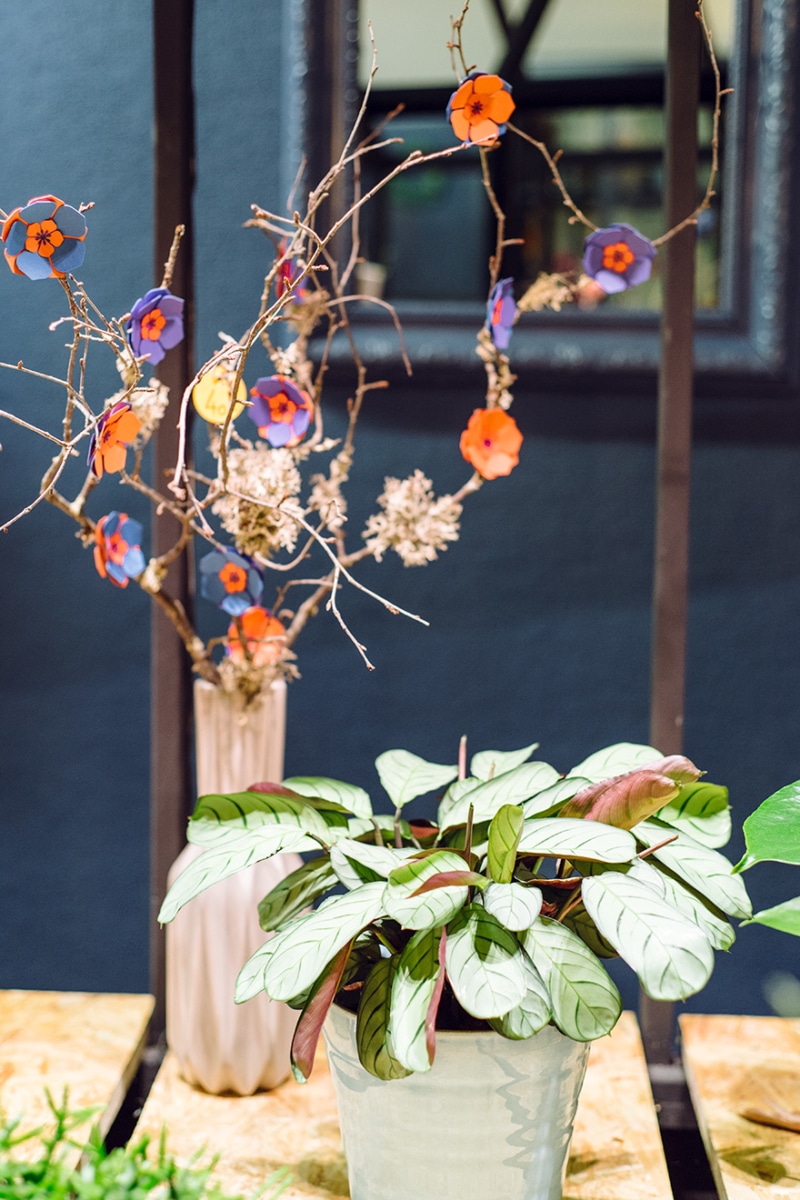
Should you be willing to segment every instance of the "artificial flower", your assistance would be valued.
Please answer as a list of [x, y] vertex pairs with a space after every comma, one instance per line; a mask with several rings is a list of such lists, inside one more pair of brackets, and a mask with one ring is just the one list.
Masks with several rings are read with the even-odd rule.
[[113, 404], [100, 415], [90, 441], [87, 464], [98, 479], [105, 473], [114, 473], [123, 470], [126, 459], [127, 449], [138, 433], [141, 427], [141, 421], [132, 410], [131, 403], [123, 400]]
[[79, 211], [52, 195], [33, 198], [26, 206], [13, 210], [4, 223], [1, 236], [5, 246], [5, 256], [12, 271], [32, 279], [63, 278], [67, 273], [78, 269], [84, 261], [85, 252], [86, 220]]
[[506, 130], [506, 124], [516, 106], [511, 96], [511, 86], [498, 76], [474, 70], [463, 81], [451, 96], [447, 106], [447, 117], [456, 136], [461, 142], [488, 145], [493, 144]]
[[263, 590], [263, 581], [261, 573], [252, 561], [230, 549], [214, 550], [202, 558], [199, 564], [201, 575], [201, 592], [204, 597], [232, 616], [240, 616], [247, 609], [257, 604]]
[[489, 480], [509, 474], [518, 462], [518, 454], [523, 438], [513, 418], [501, 408], [475, 410], [469, 420], [467, 428], [461, 435], [460, 448], [463, 456], [483, 478]]
[[113, 511], [97, 522], [95, 529], [94, 563], [102, 579], [107, 577], [118, 587], [127, 587], [129, 579], [139, 576], [145, 568], [145, 559], [140, 546], [142, 535], [142, 525], [125, 513]]
[[624, 223], [614, 223], [608, 227], [594, 231], [585, 239], [583, 264], [585, 273], [597, 282], [606, 293], [618, 293], [649, 280], [656, 250], [652, 243], [635, 229]]
[[247, 654], [241, 640], [239, 624], [235, 621], [231, 623], [228, 630], [227, 653], [234, 662], [241, 663], [249, 660], [253, 666], [260, 667], [274, 664], [280, 656], [286, 630], [284, 624], [262, 607], [254, 606], [245, 610], [238, 619], [245, 639]]
[[184, 300], [171, 294], [167, 288], [159, 287], [148, 291], [133, 306], [126, 332], [128, 341], [135, 356], [147, 358], [150, 365], [157, 365], [165, 356], [165, 352], [180, 343], [184, 338], [183, 316]]
[[[295, 284], [295, 280], [300, 276], [302, 270], [294, 259], [288, 258], [278, 267], [275, 283], [277, 297], [281, 298], [288, 292], [293, 303], [300, 304], [305, 301], [307, 294], [306, 281]], [[281, 245], [281, 255], [285, 252], [283, 245]]]
[[513, 324], [517, 314], [517, 307], [513, 295], [513, 278], [507, 278], [498, 281], [492, 289], [487, 305], [487, 326], [495, 346], [502, 350], [508, 349]]
[[250, 393], [253, 400], [250, 410], [250, 416], [258, 427], [259, 434], [273, 447], [294, 447], [303, 439], [309, 426], [314, 407], [312, 399], [285, 375], [259, 378]]
[[[219, 426], [224, 424], [230, 406], [231, 391], [236, 374], [235, 367], [229, 362], [222, 361], [218, 363], [200, 379], [193, 389], [192, 396], [194, 407], [202, 418], [211, 424]], [[233, 418], [237, 417], [243, 409], [247, 394], [245, 382], [240, 379], [236, 391], [236, 398], [233, 409]]]

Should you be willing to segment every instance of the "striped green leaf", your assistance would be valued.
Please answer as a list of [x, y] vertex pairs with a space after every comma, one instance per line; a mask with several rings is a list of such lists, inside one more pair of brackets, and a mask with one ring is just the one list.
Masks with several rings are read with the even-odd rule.
[[713, 849], [723, 846], [729, 841], [731, 834], [731, 819], [727, 788], [706, 781], [685, 784], [675, 799], [659, 809], [658, 819], [683, 832], [687, 833], [697, 842]]
[[800, 936], [800, 896], [754, 914], [750, 920], [744, 922], [744, 924], [757, 923], [770, 927], [783, 932]]
[[334, 884], [336, 877], [327, 857], [322, 855], [309, 860], [285, 877], [263, 898], [258, 907], [259, 922], [262, 929], [267, 932], [276, 930], [279, 926], [298, 914]]
[[719, 911], [704, 903], [702, 899], [666, 872], [647, 861], [636, 859], [628, 869], [628, 873], [664, 899], [679, 913], [699, 926], [714, 949], [727, 951], [735, 940], [736, 935], [733, 926]]
[[416, 932], [407, 944], [399, 958], [392, 986], [391, 1009], [389, 1021], [389, 1033], [393, 1051], [398, 1061], [410, 1071], [426, 1072], [433, 1062], [435, 1045], [434, 1032], [436, 1009], [443, 982], [443, 965], [440, 961], [442, 929], [430, 929]]
[[416, 798], [449, 784], [458, 774], [458, 767], [431, 763], [405, 750], [396, 749], [384, 752], [376, 760], [376, 767], [382, 784], [395, 807], [400, 808]]
[[412, 1073], [398, 1061], [393, 1050], [389, 1030], [393, 980], [397, 966], [397, 955], [378, 961], [370, 973], [363, 987], [357, 1015], [356, 1038], [359, 1059], [363, 1067], [372, 1075], [382, 1080], [389, 1080], [402, 1078]]
[[360, 787], [341, 781], [324, 777], [304, 776], [296, 776], [284, 780], [284, 786], [288, 787], [304, 796], [315, 797], [336, 803], [357, 817], [370, 817], [372, 813], [372, 805], [368, 793]]
[[480, 785], [481, 781], [472, 776], [462, 779], [457, 779], [448, 787], [439, 804], [437, 820], [440, 827], [444, 827], [446, 819], [454, 805], [469, 792]]
[[539, 1032], [552, 1018], [552, 1006], [549, 994], [543, 980], [526, 954], [523, 961], [527, 990], [520, 1004], [501, 1017], [490, 1020], [490, 1024], [498, 1033], [507, 1038], [515, 1040], [524, 1040]]
[[[255, 951], [239, 971], [234, 988], [234, 1001], [238, 1004], [243, 1003], [264, 992], [264, 971], [273, 951], [274, 938], [270, 938]], [[293, 919], [297, 922], [305, 920], [310, 913]]]
[[522, 807], [525, 817], [532, 817], [554, 810], [563, 805], [585, 787], [589, 785], [590, 781], [584, 777], [569, 776], [551, 785], [524, 802]]
[[528, 929], [539, 916], [543, 899], [541, 891], [537, 888], [523, 885], [515, 882], [505, 883], [491, 882], [483, 894], [483, 903], [487, 911], [509, 930], [518, 931]]
[[[676, 840], [653, 851], [652, 857], [724, 913], [739, 918], [748, 918], [752, 913], [752, 906], [741, 877], [735, 874], [729, 861], [715, 850], [702, 845], [681, 831]], [[672, 833], [672, 829], [651, 818], [635, 826], [632, 832], [644, 846], [656, 846]]]
[[515, 751], [499, 751], [489, 750], [478, 752], [472, 757], [470, 765], [470, 774], [479, 780], [485, 781], [507, 772], [526, 762], [534, 751], [538, 749], [539, 743], [534, 743], [528, 746]]
[[702, 929], [675, 911], [670, 904], [637, 879], [621, 872], [607, 871], [584, 879], [582, 886], [583, 904], [602, 935], [634, 970], [647, 994], [655, 1000], [680, 1000], [698, 992], [709, 979], [714, 963], [713, 951]]
[[446, 829], [466, 824], [470, 805], [474, 808], [474, 822], [491, 820], [502, 806], [522, 804], [526, 800], [558, 781], [559, 775], [555, 768], [544, 762], [525, 763], [502, 775], [479, 784], [467, 792], [451, 805], [442, 826]]
[[488, 1019], [501, 1017], [522, 1003], [527, 991], [523, 952], [515, 937], [478, 903], [472, 903], [456, 915], [447, 927], [446, 954], [447, 975], [457, 999], [464, 1009], [477, 1018]]
[[415, 851], [411, 849], [398, 849], [388, 846], [379, 846], [350, 839], [342, 839], [330, 850], [330, 863], [339, 881], [351, 891], [364, 883], [388, 878], [389, 874]]
[[515, 805], [503, 805], [492, 818], [489, 830], [488, 843], [488, 868], [493, 880], [499, 883], [510, 883], [513, 877], [517, 849], [524, 822], [522, 809]]
[[619, 743], [595, 752], [568, 772], [568, 776], [583, 776], [591, 782], [599, 782], [648, 765], [663, 757], [657, 749], [646, 745], [627, 743]]
[[630, 832], [595, 821], [552, 817], [552, 818], [526, 818], [517, 852], [553, 857], [613, 863], [630, 862], [637, 854], [636, 840]]
[[157, 919], [163, 924], [170, 922], [185, 904], [208, 888], [248, 866], [267, 859], [282, 851], [299, 851], [307, 848], [305, 836], [299, 828], [286, 825], [267, 825], [258, 828], [240, 832], [238, 840], [219, 849], [207, 849], [188, 864], [171, 886], [162, 905]]
[[276, 825], [298, 828], [326, 842], [331, 842], [331, 830], [346, 831], [346, 816], [335, 810], [320, 810], [311, 802], [300, 797], [249, 791], [225, 795], [213, 794], [200, 797], [188, 825], [187, 838], [193, 844], [220, 849], [245, 831]]
[[414, 894], [426, 880], [443, 872], [464, 870], [466, 864], [462, 856], [452, 851], [438, 850], [419, 858], [414, 858], [391, 872], [386, 889], [385, 902], [387, 914], [407, 929], [427, 929], [445, 925], [467, 902], [468, 886], [450, 886], [419, 895]]
[[615, 985], [596, 957], [576, 934], [558, 922], [545, 918], [541, 919], [521, 937], [524, 947], [540, 975], [551, 998], [554, 1022], [562, 1032], [578, 1041], [590, 1041], [609, 1033], [616, 1023], [622, 1008], [621, 998]]

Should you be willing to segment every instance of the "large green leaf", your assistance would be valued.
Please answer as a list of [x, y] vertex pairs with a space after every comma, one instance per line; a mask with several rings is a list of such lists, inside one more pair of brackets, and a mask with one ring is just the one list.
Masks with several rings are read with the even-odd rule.
[[663, 757], [658, 750], [646, 745], [627, 743], [619, 743], [595, 752], [568, 772], [568, 776], [583, 776], [591, 782], [599, 782], [635, 769], [647, 766]]
[[709, 782], [696, 782], [684, 785], [677, 797], [658, 811], [658, 819], [688, 834], [701, 844], [714, 849], [725, 845], [731, 837], [731, 819], [728, 798], [728, 789]]
[[751, 919], [743, 924], [757, 923], [774, 928], [780, 931], [800, 936], [800, 896], [773, 907], [755, 913]]
[[602, 935], [634, 970], [647, 994], [655, 1000], [679, 1000], [699, 992], [710, 976], [714, 963], [713, 951], [701, 928], [675, 911], [668, 902], [638, 880], [622, 872], [606, 871], [584, 879], [582, 886], [583, 904]]
[[743, 823], [746, 846], [746, 854], [736, 868], [739, 872], [763, 861], [776, 861], [800, 865], [800, 780], [783, 787], [764, 801]]
[[515, 751], [508, 752], [489, 750], [476, 753], [471, 759], [470, 768], [471, 775], [482, 781], [498, 776], [515, 768], [528, 760], [530, 756], [538, 747], [540, 743], [534, 743], [528, 746]]
[[363, 987], [357, 1015], [356, 1038], [359, 1059], [363, 1067], [371, 1074], [382, 1080], [399, 1079], [412, 1073], [396, 1057], [393, 1050], [389, 1029], [392, 995], [392, 985], [398, 962], [396, 955], [376, 962]]
[[446, 954], [447, 975], [457, 999], [466, 1011], [477, 1018], [488, 1019], [500, 1017], [522, 1003], [527, 991], [523, 951], [516, 939], [480, 904], [472, 903], [456, 915], [447, 927]]
[[185, 904], [216, 883], [257, 862], [263, 861], [282, 851], [299, 851], [307, 848], [306, 839], [302, 831], [287, 825], [268, 825], [240, 832], [238, 841], [218, 849], [207, 849], [188, 864], [169, 889], [158, 915], [161, 924], [170, 922]]
[[258, 907], [259, 921], [262, 929], [268, 932], [275, 930], [282, 924], [301, 912], [335, 883], [336, 877], [327, 856], [321, 855], [303, 863], [300, 867], [286, 876], [263, 898]]
[[535, 887], [529, 887], [515, 882], [505, 883], [491, 882], [483, 894], [483, 903], [487, 911], [509, 930], [520, 931], [529, 928], [539, 916], [543, 899], [541, 891]]
[[211, 794], [200, 797], [188, 825], [187, 838], [192, 844], [221, 848], [243, 832], [271, 826], [287, 826], [301, 829], [326, 843], [333, 840], [331, 833], [332, 829], [346, 830], [346, 815], [333, 810], [320, 811], [310, 802], [300, 797], [247, 791], [233, 794]]
[[590, 781], [584, 777], [567, 776], [538, 793], [522, 803], [523, 812], [526, 817], [531, 817], [554, 810], [563, 805], [580, 791], [589, 785]]
[[312, 1070], [317, 1046], [322, 1027], [339, 988], [352, 946], [351, 942], [342, 947], [332, 962], [328, 964], [314, 984], [297, 1023], [291, 1045], [290, 1060], [293, 1074], [298, 1083], [306, 1082]]
[[435, 1005], [443, 983], [443, 965], [440, 960], [442, 929], [429, 929], [415, 933], [405, 947], [398, 961], [392, 987], [389, 1033], [394, 1054], [399, 1062], [410, 1071], [426, 1072], [433, 1061], [434, 1046]]
[[503, 805], [492, 818], [489, 830], [487, 853], [489, 874], [498, 883], [510, 883], [513, 877], [517, 849], [524, 824], [524, 816], [521, 808], [515, 805]]
[[466, 866], [463, 856], [448, 850], [438, 850], [419, 858], [415, 858], [392, 871], [386, 888], [385, 901], [387, 914], [407, 929], [426, 929], [445, 925], [467, 902], [468, 886], [451, 886], [438, 889], [419, 895], [414, 895], [427, 879], [444, 872], [463, 871]]
[[413, 853], [413, 849], [398, 849], [388, 846], [379, 846], [349, 839], [343, 839], [330, 849], [330, 863], [340, 882], [350, 890], [359, 887], [365, 882], [373, 882], [381, 878], [386, 879], [392, 871]]
[[363, 788], [341, 781], [324, 777], [306, 776], [296, 776], [284, 780], [284, 786], [288, 787], [304, 796], [315, 797], [334, 802], [358, 817], [370, 817], [372, 813], [372, 805], [369, 795]]
[[520, 937], [546, 987], [551, 999], [554, 1021], [562, 1032], [578, 1041], [590, 1041], [609, 1033], [616, 1023], [622, 1008], [622, 1001], [616, 986], [597, 958], [578, 936], [558, 922], [544, 917]]
[[678, 912], [699, 926], [714, 949], [727, 951], [735, 940], [735, 930], [729, 921], [716, 909], [707, 905], [702, 899], [681, 882], [648, 861], [637, 859], [628, 867], [628, 874], [642, 883], [664, 899]]
[[386, 887], [382, 882], [366, 883], [357, 891], [331, 897], [310, 914], [291, 923], [274, 935], [263, 973], [263, 988], [272, 999], [287, 1001], [310, 989], [324, 968], [334, 957], [339, 950], [369, 924], [384, 914], [383, 895]]
[[446, 785], [456, 778], [458, 771], [457, 765], [451, 766], [431, 763], [405, 750], [397, 749], [387, 751], [380, 755], [375, 764], [382, 784], [395, 807], [400, 808], [414, 799]]
[[569, 818], [527, 818], [518, 847], [518, 852], [553, 857], [614, 863], [629, 862], [637, 855], [636, 840], [631, 833], [599, 822]]
[[546, 762], [524, 763], [504, 774], [478, 785], [464, 794], [450, 807], [442, 824], [443, 830], [467, 823], [470, 804], [473, 808], [473, 820], [477, 822], [491, 820], [502, 806], [519, 804], [558, 781], [558, 772]]
[[547, 988], [527, 954], [524, 957], [524, 969], [527, 987], [527, 991], [520, 1004], [501, 1017], [489, 1020], [493, 1029], [506, 1038], [523, 1041], [538, 1032], [550, 1021], [552, 1014], [552, 1006]]
[[[720, 853], [697, 842], [688, 835], [680, 832], [675, 840], [652, 852], [652, 856], [712, 904], [731, 916], [745, 918], [752, 914], [752, 907], [742, 879], [734, 873], [730, 862]], [[653, 818], [636, 825], [632, 833], [646, 846], [656, 846], [674, 831]]]

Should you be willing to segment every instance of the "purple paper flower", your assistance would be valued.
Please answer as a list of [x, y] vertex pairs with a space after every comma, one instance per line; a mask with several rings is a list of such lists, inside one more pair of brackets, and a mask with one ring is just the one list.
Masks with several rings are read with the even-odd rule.
[[294, 447], [303, 439], [309, 426], [314, 407], [311, 398], [287, 377], [282, 375], [259, 378], [251, 391], [252, 403], [248, 413], [258, 427], [259, 434], [274, 447]]
[[184, 338], [183, 317], [184, 300], [173, 295], [165, 288], [156, 288], [150, 290], [134, 304], [126, 334], [135, 357], [146, 356], [150, 365], [157, 365], [165, 356], [165, 352], [178, 344]]
[[263, 577], [252, 560], [229, 549], [215, 550], [204, 556], [199, 565], [201, 576], [201, 592], [204, 597], [232, 616], [239, 616], [247, 609], [257, 604], [263, 590]]
[[599, 284], [606, 293], [617, 293], [642, 283], [649, 279], [656, 250], [652, 243], [631, 226], [623, 223], [615, 223], [606, 228], [594, 231], [585, 240], [583, 265], [585, 273]]
[[85, 251], [86, 221], [81, 213], [52, 195], [33, 198], [27, 205], [13, 210], [3, 224], [1, 237], [5, 245], [5, 256], [12, 271], [32, 279], [63, 278], [67, 273], [79, 269], [84, 259]]
[[94, 560], [97, 571], [104, 578], [108, 577], [118, 587], [126, 587], [129, 580], [139, 575], [145, 568], [145, 560], [140, 544], [142, 537], [142, 525], [124, 513], [113, 511], [98, 521], [95, 530]]
[[508, 347], [513, 325], [517, 312], [517, 306], [513, 297], [513, 279], [509, 277], [498, 281], [492, 290], [487, 305], [487, 319], [486, 323], [495, 346], [503, 351]]

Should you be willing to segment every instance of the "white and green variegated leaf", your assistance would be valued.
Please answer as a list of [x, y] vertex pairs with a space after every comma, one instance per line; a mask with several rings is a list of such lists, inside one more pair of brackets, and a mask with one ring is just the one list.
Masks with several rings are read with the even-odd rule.
[[399, 808], [418, 797], [449, 784], [458, 775], [458, 766], [430, 763], [406, 750], [397, 749], [384, 752], [376, 760], [376, 766], [380, 780], [395, 807]]
[[[376, 825], [383, 841], [390, 844], [394, 843], [395, 830], [394, 817], [390, 814], [376, 814], [369, 818], [356, 817], [349, 820], [346, 833], [347, 837], [353, 840], [361, 839], [366, 833], [372, 835], [373, 841], [377, 843], [376, 832]], [[402, 820], [399, 822], [402, 835], [405, 839], [410, 839], [410, 829], [407, 822]]]
[[612, 863], [630, 862], [637, 854], [636, 840], [628, 831], [596, 821], [571, 818], [527, 818], [517, 851], [545, 856]]
[[280, 881], [262, 900], [258, 905], [259, 923], [265, 932], [275, 931], [279, 926], [299, 913], [335, 884], [336, 877], [327, 856], [322, 855], [307, 861]]
[[488, 780], [510, 771], [528, 760], [530, 756], [538, 747], [540, 743], [534, 743], [528, 746], [515, 751], [501, 751], [487, 750], [476, 753], [471, 759], [470, 768], [471, 775], [482, 781]]
[[483, 904], [487, 911], [509, 930], [518, 931], [528, 929], [535, 921], [540, 913], [543, 899], [541, 891], [535, 887], [529, 887], [515, 882], [503, 883], [491, 882], [483, 893]]
[[478, 786], [483, 781], [471, 776], [464, 779], [457, 779], [448, 787], [438, 806], [437, 821], [440, 827], [444, 827], [447, 818], [454, 805], [468, 793]]
[[322, 812], [298, 799], [276, 795], [248, 791], [229, 795], [207, 795], [200, 797], [188, 825], [187, 838], [192, 844], [220, 848], [243, 832], [273, 826], [293, 827], [327, 842], [332, 840], [331, 829], [346, 830], [346, 816], [336, 812]]
[[263, 987], [271, 999], [286, 1001], [308, 990], [337, 952], [371, 922], [385, 914], [383, 899], [385, 884], [381, 882], [366, 883], [357, 891], [331, 897], [311, 913], [292, 922], [277, 933], [270, 944], [273, 949], [264, 968]]
[[559, 779], [558, 772], [546, 762], [525, 763], [502, 775], [479, 784], [459, 798], [450, 808], [442, 825], [443, 830], [467, 823], [469, 808], [473, 806], [473, 821], [478, 822], [492, 819], [503, 805], [519, 805], [532, 796], [553, 784]]
[[728, 950], [735, 940], [735, 929], [722, 915], [705, 904], [701, 899], [666, 872], [658, 869], [646, 861], [637, 858], [628, 869], [629, 875], [649, 887], [664, 899], [678, 912], [699, 926], [714, 949], [721, 950]]
[[542, 918], [520, 937], [550, 996], [554, 1022], [562, 1032], [577, 1041], [590, 1041], [609, 1033], [616, 1023], [622, 1008], [621, 998], [615, 985], [595, 955], [574, 932], [554, 920]]
[[389, 874], [414, 852], [413, 848], [400, 850], [389, 846], [379, 846], [343, 838], [330, 850], [330, 864], [340, 882], [351, 891], [364, 883], [388, 878]]
[[393, 981], [398, 961], [396, 955], [379, 960], [369, 974], [364, 984], [359, 1004], [356, 1025], [356, 1041], [359, 1059], [363, 1067], [372, 1075], [382, 1080], [390, 1080], [402, 1078], [412, 1073], [396, 1057], [393, 1049], [389, 1027]]
[[627, 743], [619, 743], [597, 751], [569, 770], [568, 776], [581, 776], [593, 783], [600, 782], [645, 766], [663, 757], [657, 749], [646, 745]]
[[[238, 1004], [246, 1002], [265, 990], [264, 979], [264, 972], [267, 964], [273, 953], [274, 937], [266, 941], [253, 953], [240, 970], [236, 980], [234, 992], [234, 1001]], [[293, 919], [297, 922], [306, 920], [310, 913]]]
[[516, 938], [479, 904], [473, 903], [461, 911], [448, 925], [445, 951], [447, 975], [457, 999], [463, 1008], [476, 1018], [488, 1020], [502, 1016], [522, 1003], [527, 991], [523, 951]]
[[517, 849], [524, 824], [524, 818], [521, 808], [515, 805], [503, 805], [492, 818], [489, 829], [487, 848], [488, 869], [492, 879], [499, 883], [507, 884], [511, 882], [515, 866]]
[[658, 810], [658, 819], [685, 833], [701, 844], [714, 849], [724, 846], [731, 837], [731, 819], [727, 788], [708, 782], [699, 782], [685, 784], [676, 798]]
[[255, 863], [265, 860], [282, 851], [298, 851], [308, 848], [303, 832], [296, 827], [285, 825], [269, 825], [239, 832], [239, 839], [218, 849], [207, 849], [190, 862], [170, 887], [157, 918], [161, 924], [170, 922], [185, 904], [216, 883]]
[[527, 987], [527, 991], [520, 1004], [501, 1017], [490, 1020], [490, 1024], [495, 1031], [507, 1038], [515, 1040], [525, 1040], [538, 1032], [550, 1021], [552, 1014], [552, 1006], [547, 988], [527, 954], [524, 957], [524, 968]]
[[416, 932], [407, 944], [399, 958], [392, 986], [391, 1009], [389, 1021], [389, 1033], [394, 1053], [400, 1063], [410, 1071], [426, 1072], [430, 1069], [432, 1047], [427, 1028], [431, 1003], [435, 993], [441, 969], [439, 958], [441, 935], [440, 928]]
[[421, 858], [414, 859], [391, 871], [386, 889], [385, 902], [387, 914], [407, 929], [426, 929], [444, 925], [467, 903], [468, 887], [463, 885], [443, 887], [418, 895], [413, 895], [430, 877], [446, 872], [467, 870], [467, 865], [463, 857], [453, 851], [440, 850]]
[[[652, 858], [663, 865], [724, 913], [739, 918], [748, 918], [752, 913], [752, 906], [741, 877], [733, 873], [732, 865], [722, 854], [697, 842], [685, 833], [679, 831], [677, 839], [653, 851]], [[655, 846], [671, 835], [673, 830], [653, 819], [649, 819], [635, 826], [632, 832], [645, 846]]]
[[324, 777], [304, 776], [294, 776], [283, 781], [284, 785], [304, 796], [314, 797], [330, 801], [339, 805], [356, 816], [367, 818], [372, 815], [372, 805], [369, 795], [363, 788], [341, 781]]
[[647, 994], [655, 1000], [680, 1000], [694, 994], [704, 986], [713, 970], [714, 958], [712, 947], [701, 928], [674, 910], [670, 904], [637, 879], [622, 872], [606, 871], [584, 879], [582, 889], [583, 904], [602, 935], [634, 970]]
[[522, 805], [523, 812], [526, 817], [532, 817], [564, 804], [579, 792], [589, 785], [590, 781], [584, 777], [569, 776], [558, 781], [525, 801]]

